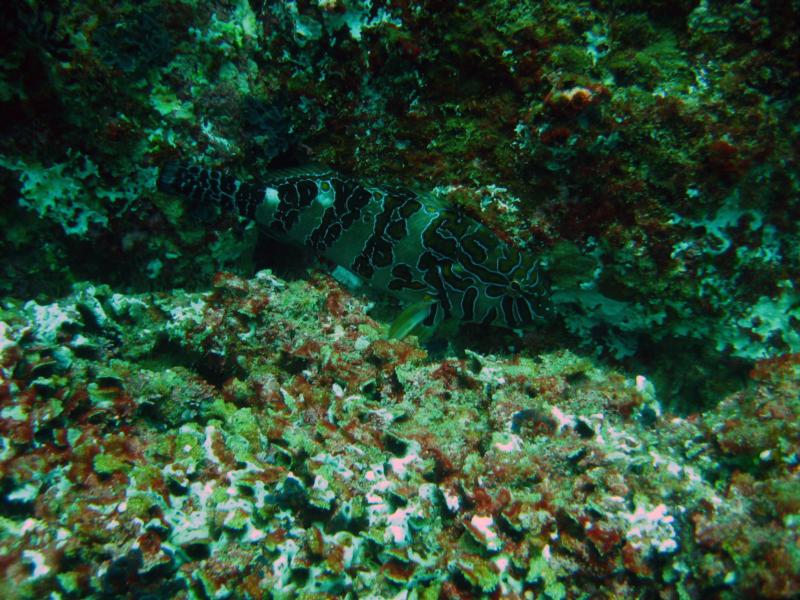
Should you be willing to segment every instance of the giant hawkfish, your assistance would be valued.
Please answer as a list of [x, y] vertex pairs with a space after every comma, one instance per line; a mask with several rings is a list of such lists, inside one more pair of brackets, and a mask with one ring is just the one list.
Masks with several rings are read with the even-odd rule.
[[392, 328], [392, 334], [400, 338], [419, 325], [434, 329], [444, 318], [516, 329], [526, 328], [548, 310], [548, 291], [536, 255], [524, 253], [506, 243], [483, 224], [433, 196], [402, 187], [371, 184], [347, 177], [324, 167], [297, 168], [269, 173], [260, 183], [245, 182], [223, 172], [172, 161], [162, 166], [157, 186], [161, 191], [188, 198], [195, 207], [206, 208], [212, 205], [257, 222], [269, 236], [283, 242], [305, 245], [321, 256], [357, 275], [376, 290], [388, 292], [407, 306]]

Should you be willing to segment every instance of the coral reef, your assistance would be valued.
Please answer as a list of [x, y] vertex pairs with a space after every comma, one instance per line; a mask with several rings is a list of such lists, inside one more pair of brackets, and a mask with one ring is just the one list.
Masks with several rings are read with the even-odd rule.
[[390, 597], [407, 590], [426, 597], [495, 593], [519, 597], [529, 590], [550, 597], [574, 597], [583, 593], [628, 595], [648, 589], [691, 598], [719, 589], [725, 597], [758, 592], [767, 597], [787, 597], [798, 591], [797, 512], [798, 361], [759, 365], [750, 390], [733, 395], [699, 418], [686, 419], [660, 413], [652, 384], [642, 376], [632, 379], [565, 350], [516, 360], [468, 352], [464, 358], [432, 361], [414, 341], [387, 341], [361, 301], [342, 292], [329, 277], [288, 283], [263, 270], [250, 280], [220, 273], [213, 292], [122, 295], [105, 286], [82, 284], [57, 303], [6, 305], [2, 314], [2, 444], [4, 596], [119, 594], [132, 585], [142, 593], [218, 597], [289, 597], [318, 594]]
[[[792, 598], [800, 595], [798, 449], [800, 398], [800, 180], [798, 176], [799, 2], [594, 0], [454, 2], [430, 0], [164, 1], [29, 0], [0, 7], [0, 227], [0, 595], [7, 598], [154, 597], [194, 598], [389, 597], [407, 598], [536, 597]], [[365, 179], [429, 190], [523, 252], [536, 253], [553, 282], [555, 317], [522, 334], [477, 326], [441, 331], [430, 339], [389, 340], [390, 322], [405, 308], [345, 284], [346, 276], [299, 250], [274, 243], [234, 215], [203, 213], [154, 190], [157, 167], [176, 158], [255, 179], [272, 169], [318, 162]]]

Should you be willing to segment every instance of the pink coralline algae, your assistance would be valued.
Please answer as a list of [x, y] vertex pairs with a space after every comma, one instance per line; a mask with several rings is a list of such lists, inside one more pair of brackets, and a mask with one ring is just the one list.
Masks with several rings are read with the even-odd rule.
[[[119, 594], [130, 588], [178, 596], [261, 597], [267, 594], [396, 595], [404, 590], [444, 596], [548, 594], [556, 597], [646, 589], [693, 595], [705, 593], [710, 581], [733, 594], [759, 592], [785, 598], [799, 589], [791, 542], [795, 500], [797, 381], [773, 371], [744, 396], [736, 394], [702, 416], [683, 418], [653, 411], [652, 388], [565, 351], [511, 360], [469, 352], [465, 360], [432, 360], [412, 341], [386, 341], [359, 301], [325, 278], [289, 283], [263, 271], [252, 280], [221, 274], [212, 293], [119, 295], [103, 287], [81, 286], [58, 303], [4, 313], [2, 415], [5, 496], [4, 541], [6, 591], [19, 598], [49, 593]], [[42, 312], [58, 317], [48, 325], [31, 319]], [[743, 404], [753, 407], [753, 415], [733, 416]]]

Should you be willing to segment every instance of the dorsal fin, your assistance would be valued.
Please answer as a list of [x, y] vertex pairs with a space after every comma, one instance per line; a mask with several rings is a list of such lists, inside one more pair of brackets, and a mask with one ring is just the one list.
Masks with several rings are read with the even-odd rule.
[[313, 178], [336, 173], [335, 171], [326, 165], [318, 163], [309, 163], [302, 165], [271, 170], [264, 173], [262, 180], [266, 183], [278, 182], [292, 178], [301, 178], [306, 177]]

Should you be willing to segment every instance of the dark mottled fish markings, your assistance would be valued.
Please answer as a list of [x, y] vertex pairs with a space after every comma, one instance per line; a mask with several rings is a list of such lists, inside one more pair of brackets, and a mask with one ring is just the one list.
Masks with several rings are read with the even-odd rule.
[[502, 241], [481, 223], [432, 198], [401, 187], [376, 187], [362, 183], [324, 168], [289, 171], [274, 174], [259, 184], [242, 182], [230, 176], [191, 165], [169, 162], [161, 169], [158, 186], [163, 191], [188, 197], [197, 205], [216, 205], [258, 222], [275, 238], [313, 248], [320, 255], [357, 273], [375, 288], [387, 291], [410, 303], [419, 303], [430, 310], [424, 323], [434, 325], [446, 317], [516, 328], [528, 325], [546, 310], [548, 290], [540, 278], [537, 258], [522, 253]]

